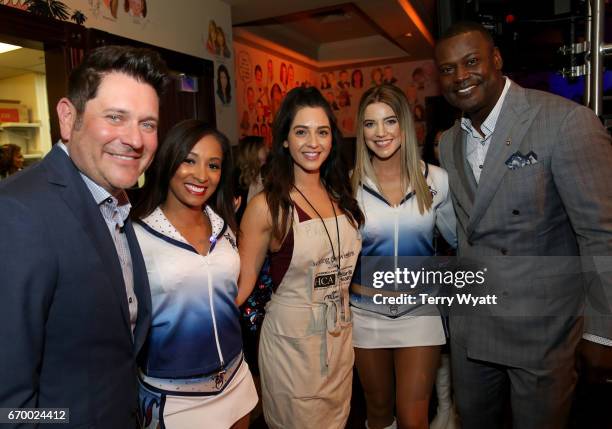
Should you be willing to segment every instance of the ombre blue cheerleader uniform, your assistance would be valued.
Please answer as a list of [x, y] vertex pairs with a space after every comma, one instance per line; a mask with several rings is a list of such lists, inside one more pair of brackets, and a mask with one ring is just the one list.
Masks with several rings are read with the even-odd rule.
[[356, 198], [365, 216], [365, 222], [362, 228], [362, 248], [351, 287], [350, 301], [353, 312], [353, 346], [360, 348], [392, 348], [437, 345], [446, 343], [442, 320], [438, 309], [432, 305], [421, 305], [419, 296], [416, 304], [383, 304], [377, 294], [397, 297], [410, 290], [404, 285], [388, 284], [383, 288], [375, 288], [372, 281], [374, 270], [395, 272], [397, 268], [419, 270], [418, 258], [402, 258], [407, 257], [426, 257], [435, 255], [433, 244], [434, 231], [436, 227], [451, 246], [456, 247], [456, 221], [449, 192], [447, 172], [439, 167], [425, 164], [425, 177], [433, 198], [432, 208], [421, 215], [414, 192], [409, 192], [396, 207], [388, 203], [373, 181], [366, 177], [358, 189]]

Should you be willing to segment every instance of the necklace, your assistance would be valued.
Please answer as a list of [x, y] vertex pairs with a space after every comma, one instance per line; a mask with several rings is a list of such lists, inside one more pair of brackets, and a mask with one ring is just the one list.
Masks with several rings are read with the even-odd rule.
[[339, 226], [337, 216], [334, 205], [329, 194], [327, 194], [333, 211], [336, 227], [337, 235], [337, 239], [338, 257], [336, 257], [335, 251], [333, 246], [333, 242], [331, 236], [321, 215], [312, 204], [300, 190], [297, 186], [293, 185], [293, 187], [302, 197], [318, 216], [324, 228], [327, 235], [329, 241], [333, 259], [336, 261], [336, 266], [339, 273], [341, 268], [340, 255], [341, 255], [340, 246]]

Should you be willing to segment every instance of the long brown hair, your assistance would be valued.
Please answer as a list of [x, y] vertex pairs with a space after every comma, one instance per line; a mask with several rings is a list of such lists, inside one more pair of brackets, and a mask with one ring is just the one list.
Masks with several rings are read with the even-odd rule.
[[432, 198], [424, 175], [416, 137], [414, 123], [407, 99], [403, 92], [393, 85], [385, 84], [368, 89], [363, 95], [360, 101], [358, 112], [356, 128], [356, 161], [351, 180], [355, 193], [365, 177], [369, 178], [380, 188], [371, 160], [371, 155], [364, 138], [364, 116], [366, 108], [371, 104], [379, 102], [387, 104], [397, 116], [401, 131], [400, 162], [402, 192], [406, 194], [410, 185], [413, 189], [417, 200], [419, 211], [422, 214], [431, 208]]
[[297, 112], [304, 107], [320, 107], [325, 111], [330, 123], [332, 138], [332, 147], [329, 155], [320, 168], [321, 180], [331, 198], [336, 201], [341, 210], [346, 214], [353, 226], [358, 227], [363, 224], [364, 217], [352, 193], [347, 168], [341, 156], [339, 145], [343, 143], [342, 136], [328, 102], [315, 87], [297, 87], [288, 92], [274, 120], [272, 148], [269, 157], [264, 180], [264, 190], [272, 218], [272, 236], [281, 241], [288, 229], [292, 204], [290, 193], [295, 182], [294, 173], [294, 162], [288, 149], [283, 146], [288, 137], [289, 131]]

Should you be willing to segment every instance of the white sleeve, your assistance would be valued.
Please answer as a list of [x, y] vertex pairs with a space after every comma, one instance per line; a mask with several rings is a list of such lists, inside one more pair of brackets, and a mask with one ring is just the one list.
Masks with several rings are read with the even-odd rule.
[[444, 238], [453, 248], [457, 248], [456, 218], [449, 190], [448, 180], [448, 176], [446, 171], [440, 168], [432, 168], [431, 174], [437, 174], [434, 180], [439, 196], [439, 200], [437, 204], [434, 208], [436, 212], [436, 226]]

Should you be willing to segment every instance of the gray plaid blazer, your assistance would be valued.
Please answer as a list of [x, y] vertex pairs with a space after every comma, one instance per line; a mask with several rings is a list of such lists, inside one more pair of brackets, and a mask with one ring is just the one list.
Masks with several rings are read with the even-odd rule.
[[[450, 318], [451, 338], [466, 347], [468, 357], [507, 365], [533, 368], [548, 367], [560, 359], [571, 358], [584, 331], [612, 339], [612, 318], [610, 314], [612, 299], [611, 259], [612, 255], [612, 147], [609, 135], [591, 110], [563, 98], [539, 91], [525, 89], [513, 82], [508, 91], [493, 135], [478, 185], [465, 158], [465, 138], [458, 122], [444, 134], [441, 144], [441, 163], [448, 173], [451, 193], [457, 217], [459, 256], [491, 268], [484, 291], [498, 296], [498, 305], [478, 306], [468, 309], [451, 309]], [[586, 294], [589, 315], [583, 328], [584, 303]]]

